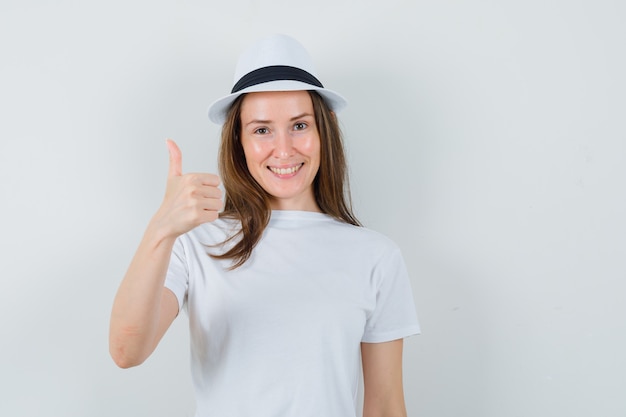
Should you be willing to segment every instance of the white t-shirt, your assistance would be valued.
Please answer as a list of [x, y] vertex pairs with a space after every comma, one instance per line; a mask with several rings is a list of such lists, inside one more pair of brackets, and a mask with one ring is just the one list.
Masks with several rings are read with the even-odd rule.
[[273, 211], [268, 226], [248, 261], [236, 270], [227, 270], [232, 261], [219, 261], [208, 256], [206, 252], [218, 253], [218, 248], [208, 246], [222, 243], [238, 227], [235, 222], [221, 219], [201, 226], [178, 238], [173, 251], [165, 285], [176, 294], [181, 308], [186, 307], [190, 323], [192, 377], [197, 399], [196, 417], [298, 416], [351, 417], [356, 415], [356, 400], [360, 375], [360, 343], [389, 341], [420, 333], [409, 280], [401, 253], [394, 243], [379, 233], [337, 221], [324, 214], [298, 211]]

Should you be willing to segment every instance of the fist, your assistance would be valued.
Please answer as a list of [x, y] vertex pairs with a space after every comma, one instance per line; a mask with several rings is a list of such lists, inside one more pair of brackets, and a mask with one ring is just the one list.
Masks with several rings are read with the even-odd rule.
[[223, 205], [221, 198], [223, 194], [219, 188], [220, 180], [217, 175], [206, 173], [200, 173], [182, 174], [182, 153], [174, 141], [167, 139], [167, 145], [169, 152], [169, 169], [165, 197], [155, 219], [164, 230], [166, 235], [178, 236], [202, 224], [216, 220]]

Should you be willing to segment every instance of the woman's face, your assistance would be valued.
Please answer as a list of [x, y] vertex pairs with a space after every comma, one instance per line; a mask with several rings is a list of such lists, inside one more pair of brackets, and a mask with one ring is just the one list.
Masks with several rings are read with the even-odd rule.
[[271, 208], [277, 210], [291, 210], [320, 211], [315, 200], [312, 184], [320, 166], [320, 140], [316, 125], [312, 101], [307, 91], [289, 91], [287, 92], [267, 92], [249, 93], [243, 99], [241, 110], [241, 141], [249, 171], [253, 177], [271, 197]]

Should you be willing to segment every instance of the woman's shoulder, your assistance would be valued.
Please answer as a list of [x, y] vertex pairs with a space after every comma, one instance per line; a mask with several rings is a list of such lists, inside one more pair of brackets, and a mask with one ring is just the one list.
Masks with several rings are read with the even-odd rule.
[[383, 233], [379, 231], [363, 226], [355, 226], [346, 224], [348, 231], [356, 238], [377, 246], [381, 248], [395, 249], [398, 248], [397, 244], [389, 237]]
[[392, 250], [397, 248], [396, 243], [386, 235], [376, 230], [363, 226], [355, 225], [332, 217], [324, 214], [326, 221], [315, 225], [315, 230], [321, 233], [326, 233], [328, 238], [337, 241], [342, 241], [356, 248], [363, 247], [374, 247], [379, 250], [387, 249]]
[[224, 241], [237, 234], [240, 229], [240, 222], [234, 219], [221, 217], [212, 222], [201, 224], [178, 238], [192, 244], [199, 244], [203, 246], [209, 246], [222, 244]]

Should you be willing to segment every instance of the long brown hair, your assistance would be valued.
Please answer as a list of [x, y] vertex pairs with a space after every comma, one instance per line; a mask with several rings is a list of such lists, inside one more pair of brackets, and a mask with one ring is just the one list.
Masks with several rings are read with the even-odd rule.
[[[234, 269], [244, 264], [249, 258], [269, 221], [271, 213], [270, 196], [256, 181], [249, 172], [240, 138], [241, 132], [241, 109], [244, 93], [231, 106], [223, 126], [219, 154], [219, 169], [225, 190], [224, 210], [219, 217], [239, 220], [242, 228], [226, 241], [240, 238], [229, 250], [219, 255], [211, 254], [215, 259], [232, 259], [234, 263], [231, 268]], [[357, 226], [362, 226], [352, 211], [347, 167], [342, 136], [336, 116], [330, 109], [319, 94], [309, 91], [313, 106], [316, 125], [320, 139], [320, 166], [313, 184], [314, 196], [321, 211], [340, 221]]]

